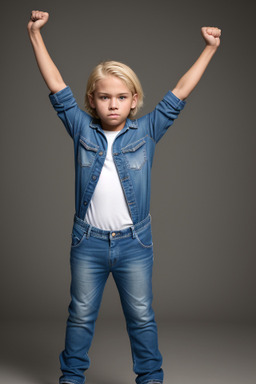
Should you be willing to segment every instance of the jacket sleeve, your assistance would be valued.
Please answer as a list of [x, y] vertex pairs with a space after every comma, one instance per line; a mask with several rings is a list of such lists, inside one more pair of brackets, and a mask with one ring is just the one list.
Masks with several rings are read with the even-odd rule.
[[57, 114], [64, 124], [70, 136], [74, 139], [74, 135], [79, 133], [81, 126], [81, 121], [82, 115], [87, 115], [86, 113], [79, 109], [78, 105], [69, 86], [54, 94], [50, 94], [49, 97], [52, 104], [57, 113]]
[[150, 119], [150, 133], [152, 138], [157, 142], [159, 141], [166, 132], [169, 127], [173, 124], [174, 120], [178, 117], [180, 112], [184, 107], [186, 103], [185, 101], [181, 100], [174, 95], [170, 90], [163, 99], [149, 115]]

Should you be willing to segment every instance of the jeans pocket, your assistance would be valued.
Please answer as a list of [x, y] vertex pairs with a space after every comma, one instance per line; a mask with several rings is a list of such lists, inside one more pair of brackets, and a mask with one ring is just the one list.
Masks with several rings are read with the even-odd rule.
[[151, 226], [150, 223], [147, 227], [142, 229], [143, 230], [135, 231], [135, 236], [139, 244], [144, 248], [152, 248], [153, 246], [152, 233], [151, 229]]
[[85, 232], [84, 228], [80, 227], [76, 222], [73, 227], [72, 233], [71, 236], [71, 246], [72, 248], [77, 247], [82, 243], [86, 236], [86, 232]]

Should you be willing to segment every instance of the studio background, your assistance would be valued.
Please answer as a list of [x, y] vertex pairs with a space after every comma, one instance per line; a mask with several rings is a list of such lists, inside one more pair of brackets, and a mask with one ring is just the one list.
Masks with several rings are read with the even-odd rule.
[[[47, 89], [39, 73], [27, 34], [26, 27], [32, 8], [50, 12], [50, 20], [42, 32], [49, 52], [67, 84], [71, 87], [80, 107], [83, 103], [86, 81], [92, 69], [100, 60], [111, 59], [125, 62], [134, 69], [141, 81], [145, 95], [143, 114], [150, 112], [197, 58], [205, 45], [199, 33], [202, 25], [212, 25], [222, 28], [221, 45], [197, 88], [191, 95], [183, 112], [158, 145], [153, 167], [151, 208], [155, 257], [154, 274], [154, 307], [158, 320], [177, 321], [204, 321], [242, 323], [256, 323], [255, 291], [256, 243], [255, 237], [256, 219], [255, 145], [256, 141], [255, 118], [255, 58], [254, 25], [255, 5], [250, 1], [179, 2], [165, 1], [72, 1], [34, 1], [25, 0], [5, 3], [2, 15], [1, 96], [1, 260], [0, 273], [1, 321], [66, 321], [69, 300], [69, 258], [70, 236], [74, 211], [74, 166], [72, 141], [50, 104]], [[100, 318], [115, 319], [123, 318], [118, 296], [114, 283], [109, 278], [100, 312]]]

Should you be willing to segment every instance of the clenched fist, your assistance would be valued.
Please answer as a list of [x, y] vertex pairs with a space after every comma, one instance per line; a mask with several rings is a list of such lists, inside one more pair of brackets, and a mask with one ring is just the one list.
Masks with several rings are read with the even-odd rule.
[[201, 33], [207, 45], [209, 45], [217, 48], [220, 44], [221, 29], [214, 27], [202, 27], [201, 29]]
[[28, 31], [33, 31], [40, 30], [47, 22], [49, 18], [49, 13], [41, 11], [35, 10], [34, 9], [31, 13], [31, 16], [27, 27], [28, 29]]

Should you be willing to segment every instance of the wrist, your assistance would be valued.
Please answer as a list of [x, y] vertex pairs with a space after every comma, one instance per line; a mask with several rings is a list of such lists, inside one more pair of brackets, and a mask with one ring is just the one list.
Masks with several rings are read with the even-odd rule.
[[28, 27], [28, 32], [30, 37], [34, 37], [41, 36], [41, 31], [40, 29], [31, 27], [29, 29], [29, 25]]
[[218, 48], [218, 46], [214, 46], [206, 44], [204, 51], [206, 55], [212, 57], [216, 52]]
[[215, 51], [219, 48], [218, 47], [217, 45], [213, 45], [209, 44], [208, 45], [207, 42], [205, 47], [210, 51], [213, 50], [211, 51]]
[[220, 45], [215, 44], [217, 45], [213, 45], [206, 43], [205, 49], [210, 52], [211, 52], [215, 53], [217, 50], [219, 46]]
[[36, 45], [41, 44], [42, 40], [43, 40], [40, 29], [31, 29], [28, 31], [30, 42], [31, 40], [32, 45]]

